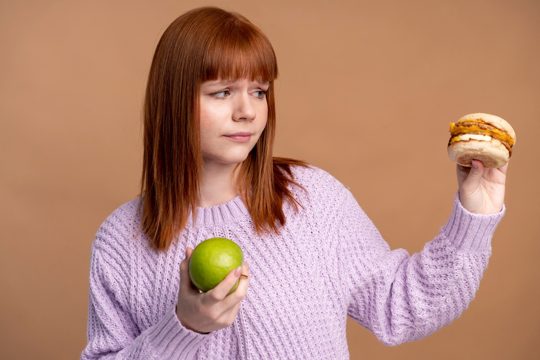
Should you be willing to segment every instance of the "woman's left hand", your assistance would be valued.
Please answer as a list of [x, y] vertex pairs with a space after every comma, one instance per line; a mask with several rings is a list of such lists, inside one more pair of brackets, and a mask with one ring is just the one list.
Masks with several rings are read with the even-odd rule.
[[472, 213], [483, 214], [491, 214], [498, 213], [502, 208], [504, 203], [505, 185], [508, 163], [500, 168], [485, 168], [481, 161], [473, 160], [472, 168], [457, 165], [457, 171], [459, 198], [463, 207]]

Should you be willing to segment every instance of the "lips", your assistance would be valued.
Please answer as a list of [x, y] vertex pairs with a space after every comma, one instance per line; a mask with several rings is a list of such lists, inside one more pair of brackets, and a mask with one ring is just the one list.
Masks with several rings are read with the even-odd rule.
[[238, 133], [227, 134], [224, 136], [233, 137], [247, 137], [252, 135], [252, 133], [246, 132], [236, 132]]
[[225, 135], [224, 136], [233, 141], [242, 143], [246, 143], [250, 141], [252, 134], [247, 132], [240, 132], [236, 133]]

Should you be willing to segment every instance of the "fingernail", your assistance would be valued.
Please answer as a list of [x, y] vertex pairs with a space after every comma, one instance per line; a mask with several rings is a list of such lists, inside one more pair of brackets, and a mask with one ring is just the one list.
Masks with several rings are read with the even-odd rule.
[[236, 268], [234, 273], [235, 277], [239, 277], [241, 273], [241, 267], [237, 267], [239, 268]]

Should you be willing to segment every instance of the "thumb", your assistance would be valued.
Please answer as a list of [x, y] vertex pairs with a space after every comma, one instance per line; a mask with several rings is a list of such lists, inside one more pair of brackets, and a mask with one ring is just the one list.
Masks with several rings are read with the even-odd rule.
[[471, 163], [471, 169], [467, 177], [466, 182], [474, 186], [478, 184], [482, 177], [484, 173], [484, 166], [482, 162], [478, 160], [472, 160]]

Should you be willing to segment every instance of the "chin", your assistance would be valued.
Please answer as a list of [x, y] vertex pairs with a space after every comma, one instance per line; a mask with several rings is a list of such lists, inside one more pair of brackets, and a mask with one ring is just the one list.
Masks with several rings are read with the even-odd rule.
[[215, 156], [205, 156], [203, 157], [205, 162], [209, 162], [218, 163], [222, 165], [236, 165], [246, 160], [249, 154], [249, 152], [244, 153], [226, 154], [222, 154]]

